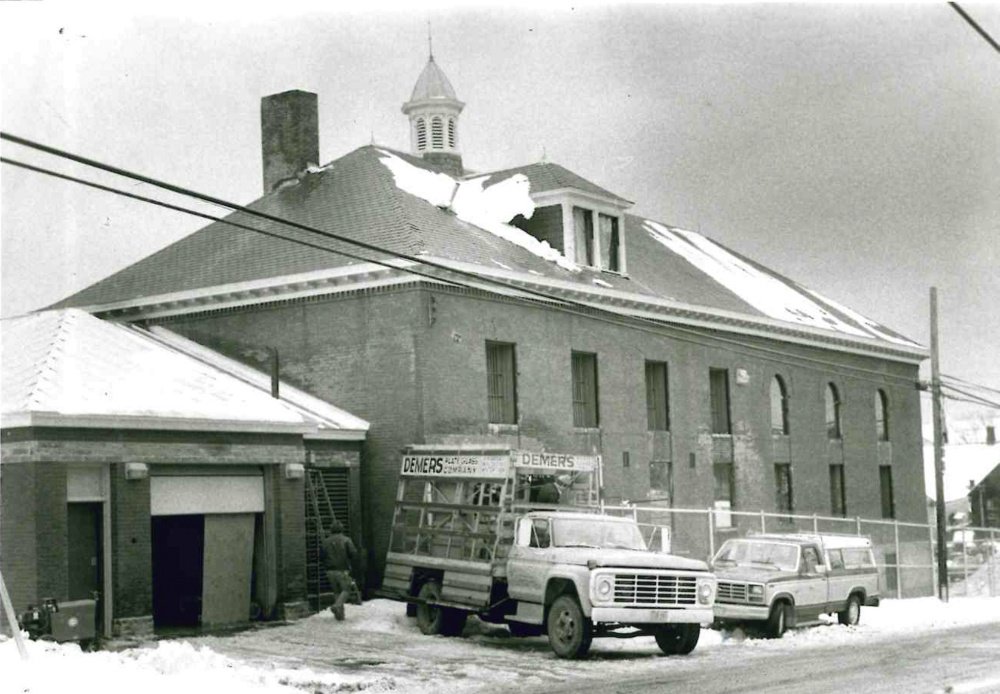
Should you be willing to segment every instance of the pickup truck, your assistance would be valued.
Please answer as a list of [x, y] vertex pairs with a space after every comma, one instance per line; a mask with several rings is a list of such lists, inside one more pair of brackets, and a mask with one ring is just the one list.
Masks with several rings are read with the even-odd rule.
[[[665, 654], [689, 654], [698, 642], [701, 626], [712, 624], [716, 582], [706, 563], [649, 550], [635, 518], [610, 516], [600, 511], [600, 457], [507, 450], [492, 452], [410, 450], [403, 459], [394, 518], [381, 595], [415, 604], [418, 625], [423, 633], [459, 636], [470, 613], [492, 623], [506, 623], [514, 636], [547, 635], [552, 651], [561, 658], [585, 657], [594, 637], [652, 635]], [[557, 478], [563, 483], [556, 504], [551, 496], [540, 502], [538, 490]]]
[[864, 537], [824, 534], [765, 534], [727, 540], [715, 555], [712, 564], [718, 578], [714, 625], [719, 628], [740, 624], [761, 627], [771, 638], [780, 638], [789, 627], [820, 623], [820, 614], [836, 614], [841, 625], [857, 625], [862, 605], [878, 606], [880, 598], [880, 582], [870, 540]]

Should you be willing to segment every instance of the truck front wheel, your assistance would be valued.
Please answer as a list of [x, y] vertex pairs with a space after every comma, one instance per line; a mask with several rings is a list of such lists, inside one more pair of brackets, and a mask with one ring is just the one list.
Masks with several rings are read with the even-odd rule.
[[440, 600], [441, 592], [440, 585], [434, 580], [423, 584], [418, 594], [421, 602], [417, 604], [416, 613], [418, 627], [424, 635], [460, 636], [463, 630], [467, 617], [466, 611], [431, 604]]
[[655, 633], [655, 639], [662, 652], [667, 655], [686, 655], [693, 651], [699, 640], [701, 628], [699, 624], [680, 624], [659, 627]]
[[555, 599], [548, 611], [547, 624], [548, 637], [551, 648], [559, 658], [575, 659], [584, 657], [589, 650], [593, 638], [592, 623], [585, 617], [577, 600], [572, 595], [561, 595]]
[[790, 620], [792, 609], [791, 605], [782, 601], [774, 604], [772, 608], [766, 624], [766, 633], [769, 638], [781, 638], [788, 628]]
[[860, 618], [861, 604], [860, 597], [856, 594], [852, 594], [849, 598], [846, 607], [843, 611], [837, 612], [839, 624], [853, 626], [858, 624]]

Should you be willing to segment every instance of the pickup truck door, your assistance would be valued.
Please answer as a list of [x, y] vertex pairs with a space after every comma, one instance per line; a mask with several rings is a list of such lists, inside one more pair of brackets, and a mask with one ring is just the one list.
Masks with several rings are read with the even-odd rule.
[[800, 564], [800, 579], [798, 586], [796, 601], [796, 611], [798, 619], [805, 621], [815, 619], [824, 610], [827, 600], [828, 582], [824, 564], [818, 548], [810, 545], [806, 545], [801, 548]]
[[521, 518], [518, 523], [515, 535], [515, 541], [508, 556], [507, 566], [508, 592], [513, 599], [542, 604], [544, 598], [545, 580], [552, 561], [551, 535], [548, 519], [533, 518]]

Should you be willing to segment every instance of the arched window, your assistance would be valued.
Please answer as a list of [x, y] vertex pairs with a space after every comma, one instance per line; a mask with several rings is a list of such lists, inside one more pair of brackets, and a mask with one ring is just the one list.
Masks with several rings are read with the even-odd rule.
[[772, 434], [781, 435], [788, 435], [790, 430], [789, 428], [788, 405], [788, 394], [786, 386], [783, 380], [779, 375], [775, 375], [771, 381], [770, 394], [771, 416], [771, 428]]
[[435, 116], [431, 122], [431, 149], [436, 150], [444, 149], [444, 128], [443, 119], [439, 116]]
[[416, 133], [417, 151], [423, 151], [426, 149], [427, 140], [426, 125], [424, 118], [418, 118], [416, 122]]
[[833, 383], [828, 383], [826, 388], [825, 399], [826, 423], [828, 438], [833, 439], [842, 439], [841, 416], [841, 401], [837, 389]]
[[875, 394], [875, 414], [877, 438], [880, 441], [889, 441], [889, 435], [888, 399], [886, 394], [882, 389], [878, 389]]
[[456, 144], [456, 124], [454, 118], [449, 118], [448, 123], [448, 147], [455, 150]]

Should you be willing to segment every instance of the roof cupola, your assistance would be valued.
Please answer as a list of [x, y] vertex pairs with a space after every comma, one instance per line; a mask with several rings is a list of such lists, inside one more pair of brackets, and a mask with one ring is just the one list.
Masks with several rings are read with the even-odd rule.
[[458, 100], [450, 82], [435, 60], [431, 50], [428, 60], [415, 85], [409, 100], [402, 105], [402, 112], [410, 118], [411, 152], [450, 174], [459, 176], [464, 174], [459, 146], [459, 116], [465, 104]]

